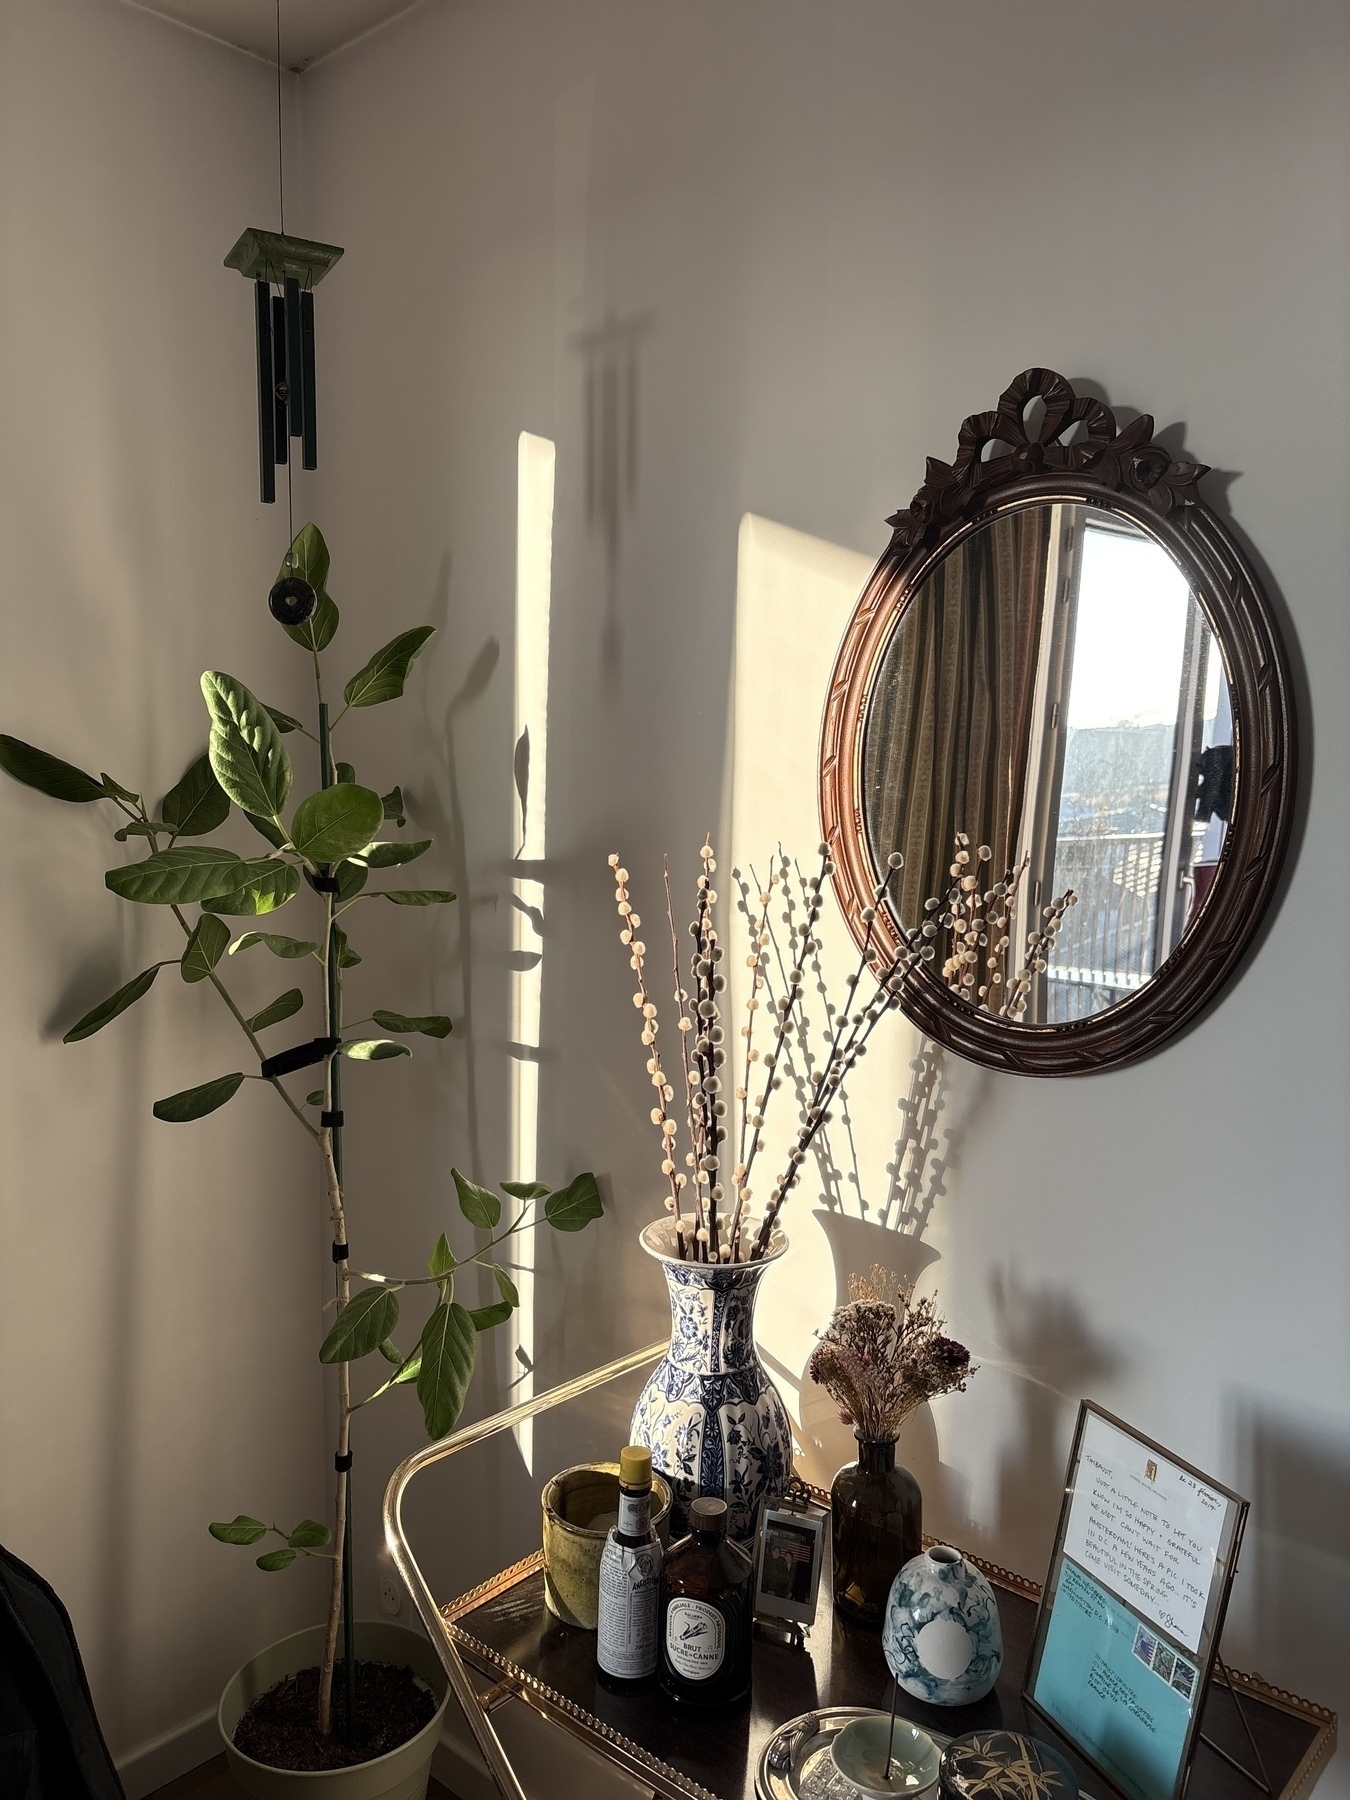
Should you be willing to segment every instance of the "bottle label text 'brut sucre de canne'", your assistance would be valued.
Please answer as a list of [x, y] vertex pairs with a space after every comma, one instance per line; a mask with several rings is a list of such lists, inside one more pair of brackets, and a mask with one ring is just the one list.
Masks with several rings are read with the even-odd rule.
[[695, 1599], [679, 1597], [671, 1600], [666, 1613], [666, 1654], [672, 1667], [688, 1681], [701, 1681], [713, 1676], [721, 1666], [725, 1652], [725, 1628], [722, 1616], [715, 1607]]

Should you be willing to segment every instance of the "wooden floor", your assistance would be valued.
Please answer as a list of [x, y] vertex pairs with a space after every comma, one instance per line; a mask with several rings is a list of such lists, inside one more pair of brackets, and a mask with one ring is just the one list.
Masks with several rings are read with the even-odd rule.
[[[155, 1791], [147, 1800], [239, 1800], [243, 1793], [229, 1773], [224, 1753]], [[455, 1800], [450, 1791], [432, 1778], [428, 1791], [428, 1800]]]

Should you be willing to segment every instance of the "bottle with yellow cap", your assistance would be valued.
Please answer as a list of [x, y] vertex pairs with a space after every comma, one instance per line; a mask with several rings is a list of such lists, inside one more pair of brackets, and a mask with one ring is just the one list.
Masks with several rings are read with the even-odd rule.
[[625, 1446], [620, 1455], [619, 1523], [609, 1531], [602, 1555], [599, 1586], [597, 1665], [608, 1686], [623, 1688], [643, 1683], [655, 1674], [660, 1659], [658, 1634], [662, 1546], [651, 1528], [652, 1452], [644, 1446]]

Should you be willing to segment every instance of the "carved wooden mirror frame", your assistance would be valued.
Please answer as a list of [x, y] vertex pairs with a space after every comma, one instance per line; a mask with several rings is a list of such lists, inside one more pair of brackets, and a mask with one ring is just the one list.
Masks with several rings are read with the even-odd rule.
[[[1088, 1073], [1129, 1062], [1156, 1049], [1208, 1005], [1235, 970], [1272, 897], [1291, 829], [1295, 789], [1295, 741], [1288, 673], [1272, 608], [1238, 543], [1197, 491], [1207, 466], [1178, 460], [1153, 438], [1153, 419], [1145, 414], [1120, 431], [1111, 410], [1048, 369], [1030, 369], [1003, 393], [997, 409], [965, 419], [952, 465], [929, 458], [925, 479], [908, 508], [887, 519], [894, 532], [853, 613], [832, 673], [822, 731], [820, 790], [823, 832], [833, 858], [836, 893], [858, 943], [880, 878], [869, 849], [862, 791], [863, 737], [874, 680], [898, 621], [930, 572], [952, 546], [994, 517], [1037, 500], [1082, 503], [1124, 516], [1169, 551], [1188, 578], [1222, 649], [1233, 711], [1235, 802], [1217, 876], [1200, 912], [1153, 977], [1129, 997], [1090, 1017], [1062, 1024], [1027, 1024], [982, 1011], [956, 997], [923, 965], [905, 974], [900, 1006], [919, 1029], [965, 1058], [1005, 1071], [1042, 1076]], [[874, 964], [885, 968], [900, 942], [893, 915], [881, 907], [873, 929]]]

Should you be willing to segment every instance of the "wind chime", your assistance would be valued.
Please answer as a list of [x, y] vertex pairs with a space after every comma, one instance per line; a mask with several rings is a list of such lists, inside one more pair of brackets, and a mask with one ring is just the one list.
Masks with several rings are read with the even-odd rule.
[[317, 468], [317, 426], [313, 289], [343, 256], [343, 248], [252, 227], [244, 232], [226, 257], [224, 263], [255, 283], [260, 482], [260, 498], [265, 505], [276, 501], [276, 467], [289, 464], [291, 439], [300, 440], [303, 469]]

